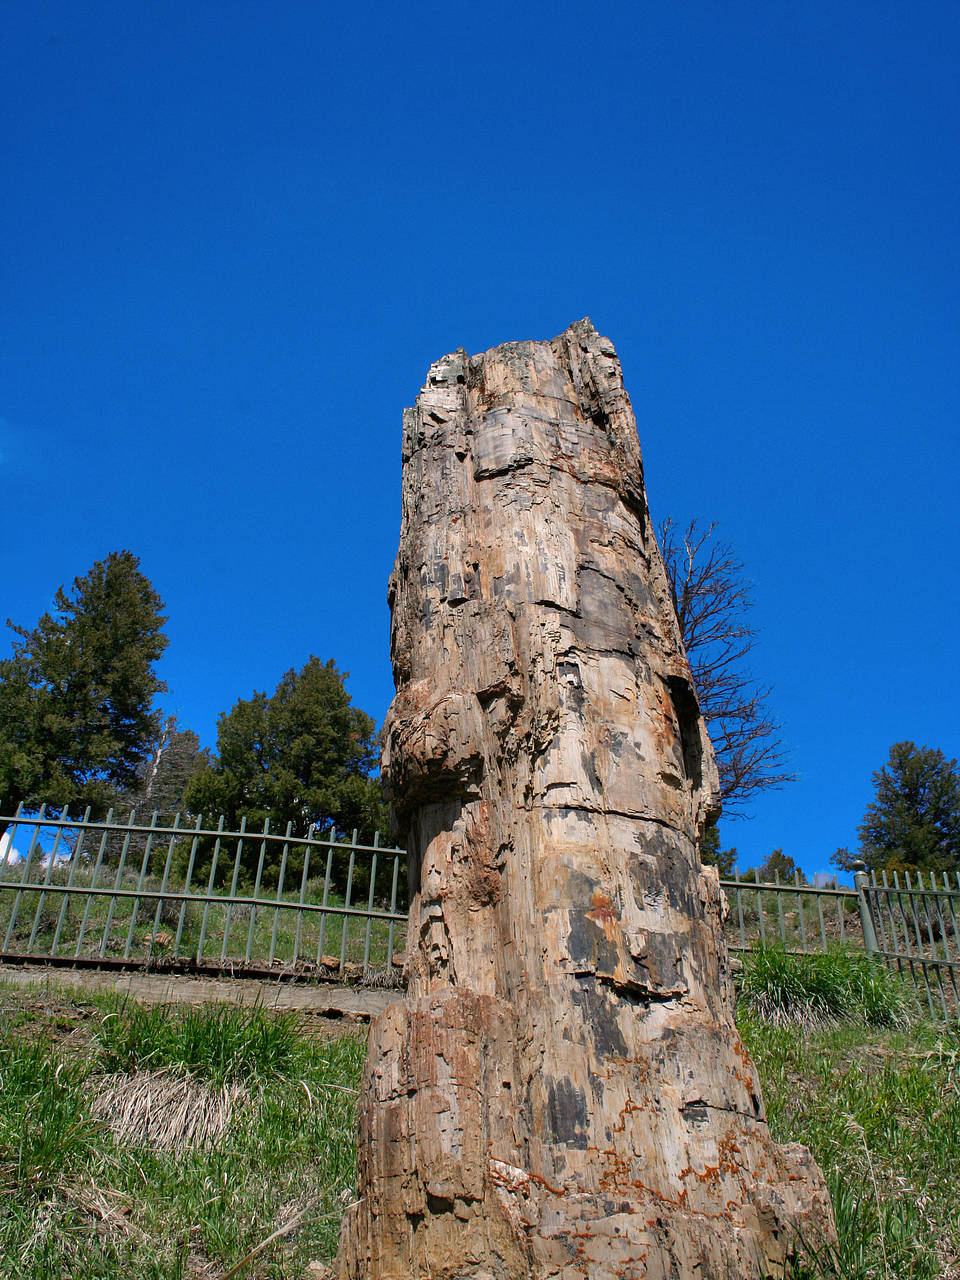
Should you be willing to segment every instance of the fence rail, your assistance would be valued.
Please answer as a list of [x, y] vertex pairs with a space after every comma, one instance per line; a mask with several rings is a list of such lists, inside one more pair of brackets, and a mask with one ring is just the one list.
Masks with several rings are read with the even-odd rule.
[[[0, 827], [8, 824], [0, 868], [0, 959], [107, 964], [161, 969], [264, 973], [285, 976], [313, 974], [396, 982], [406, 929], [405, 852], [381, 845], [378, 836], [368, 845], [315, 833], [271, 832], [268, 819], [260, 829], [226, 829], [224, 818], [205, 826], [202, 815], [182, 826], [181, 814], [163, 826], [155, 813], [147, 824], [132, 815], [116, 822], [111, 811], [103, 822], [48, 813], [24, 814], [22, 805], [12, 817], [0, 816]], [[14, 862], [13, 849], [24, 855]]]
[[[161, 824], [156, 813], [145, 823], [132, 813], [123, 821], [109, 813], [103, 822], [46, 812], [26, 814], [21, 805], [12, 817], [0, 816], [5, 848], [0, 864], [0, 959], [293, 977], [314, 975], [389, 983], [399, 982], [407, 925], [406, 851], [396, 848], [335, 838], [333, 834], [273, 832], [267, 819], [259, 829], [226, 830], [224, 817], [204, 825], [203, 816]], [[735, 877], [720, 882], [730, 904], [724, 933], [731, 951], [775, 943], [802, 953], [822, 952], [837, 944], [860, 947], [913, 983], [932, 1015], [960, 1015], [960, 875], [877, 876], [859, 869], [852, 888], [791, 882], [756, 883]]]
[[742, 952], [756, 945], [778, 945], [799, 953], [822, 952], [837, 944], [860, 947], [913, 985], [919, 1001], [933, 1017], [952, 1019], [960, 1016], [960, 873], [941, 873], [938, 879], [931, 873], [905, 874], [902, 884], [898, 873], [868, 873], [861, 863], [852, 888], [806, 885], [796, 876], [794, 882], [755, 883], [735, 878], [720, 880], [730, 908], [725, 929], [729, 949]]

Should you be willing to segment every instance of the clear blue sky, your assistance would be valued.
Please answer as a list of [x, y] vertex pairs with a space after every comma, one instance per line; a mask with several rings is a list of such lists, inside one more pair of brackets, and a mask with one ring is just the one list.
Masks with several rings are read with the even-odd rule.
[[616, 344], [635, 406], [653, 515], [714, 519], [750, 569], [761, 635], [753, 668], [770, 684], [799, 781], [720, 831], [748, 865], [779, 845], [810, 872], [849, 844], [891, 743], [907, 737], [960, 756], [957, 661], [958, 257], [960, 8], [954, 3], [481, 4], [33, 3], [6, 9], [0, 128], [4, 166], [0, 316], [0, 615], [32, 626], [56, 590], [114, 548], [131, 548], [168, 605], [167, 706], [212, 745], [217, 714], [316, 654], [349, 670], [353, 700], [380, 721], [392, 694], [385, 587], [398, 536], [400, 421], [433, 360], [460, 345], [475, 353], [506, 339], [549, 338], [586, 313]]

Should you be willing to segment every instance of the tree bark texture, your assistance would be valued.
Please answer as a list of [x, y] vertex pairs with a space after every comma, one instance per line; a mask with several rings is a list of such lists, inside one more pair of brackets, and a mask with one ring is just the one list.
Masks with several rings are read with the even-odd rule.
[[413, 409], [404, 414], [401, 539], [390, 587], [395, 695], [384, 730], [383, 768], [412, 871], [406, 995], [373, 1024], [361, 1095], [359, 1199], [345, 1219], [338, 1262], [341, 1280], [625, 1280], [751, 1280], [779, 1275], [799, 1233], [808, 1240], [832, 1235], [830, 1204], [820, 1172], [804, 1147], [775, 1145], [767, 1128], [756, 1071], [734, 1027], [727, 957], [718, 929], [723, 902], [715, 872], [699, 866], [696, 830], [716, 808], [716, 772], [647, 509], [635, 421], [614, 348], [584, 319], [550, 342], [508, 343], [471, 359], [462, 350], [435, 363]]

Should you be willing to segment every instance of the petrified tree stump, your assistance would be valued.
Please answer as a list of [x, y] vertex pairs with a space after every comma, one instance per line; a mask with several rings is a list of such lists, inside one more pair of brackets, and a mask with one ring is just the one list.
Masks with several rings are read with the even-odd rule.
[[765, 1121], [756, 1072], [733, 1025], [718, 878], [698, 865], [696, 830], [716, 805], [715, 768], [648, 515], [635, 422], [614, 348], [584, 319], [550, 342], [509, 343], [471, 359], [462, 350], [437, 362], [404, 422], [402, 536], [390, 587], [395, 697], [385, 725], [383, 767], [412, 868], [406, 997], [375, 1020], [361, 1097], [360, 1196], [344, 1223], [339, 1260], [341, 1280], [753, 1278], [779, 1274], [796, 1238], [831, 1234], [830, 1206], [821, 1175], [805, 1148], [774, 1144]]

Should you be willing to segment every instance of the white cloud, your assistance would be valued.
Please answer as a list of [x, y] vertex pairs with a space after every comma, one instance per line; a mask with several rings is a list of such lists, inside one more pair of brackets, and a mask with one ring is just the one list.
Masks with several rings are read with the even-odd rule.
[[18, 860], [23, 856], [21, 852], [15, 848], [11, 848], [12, 834], [9, 829], [0, 836], [0, 865], [12, 863]]

